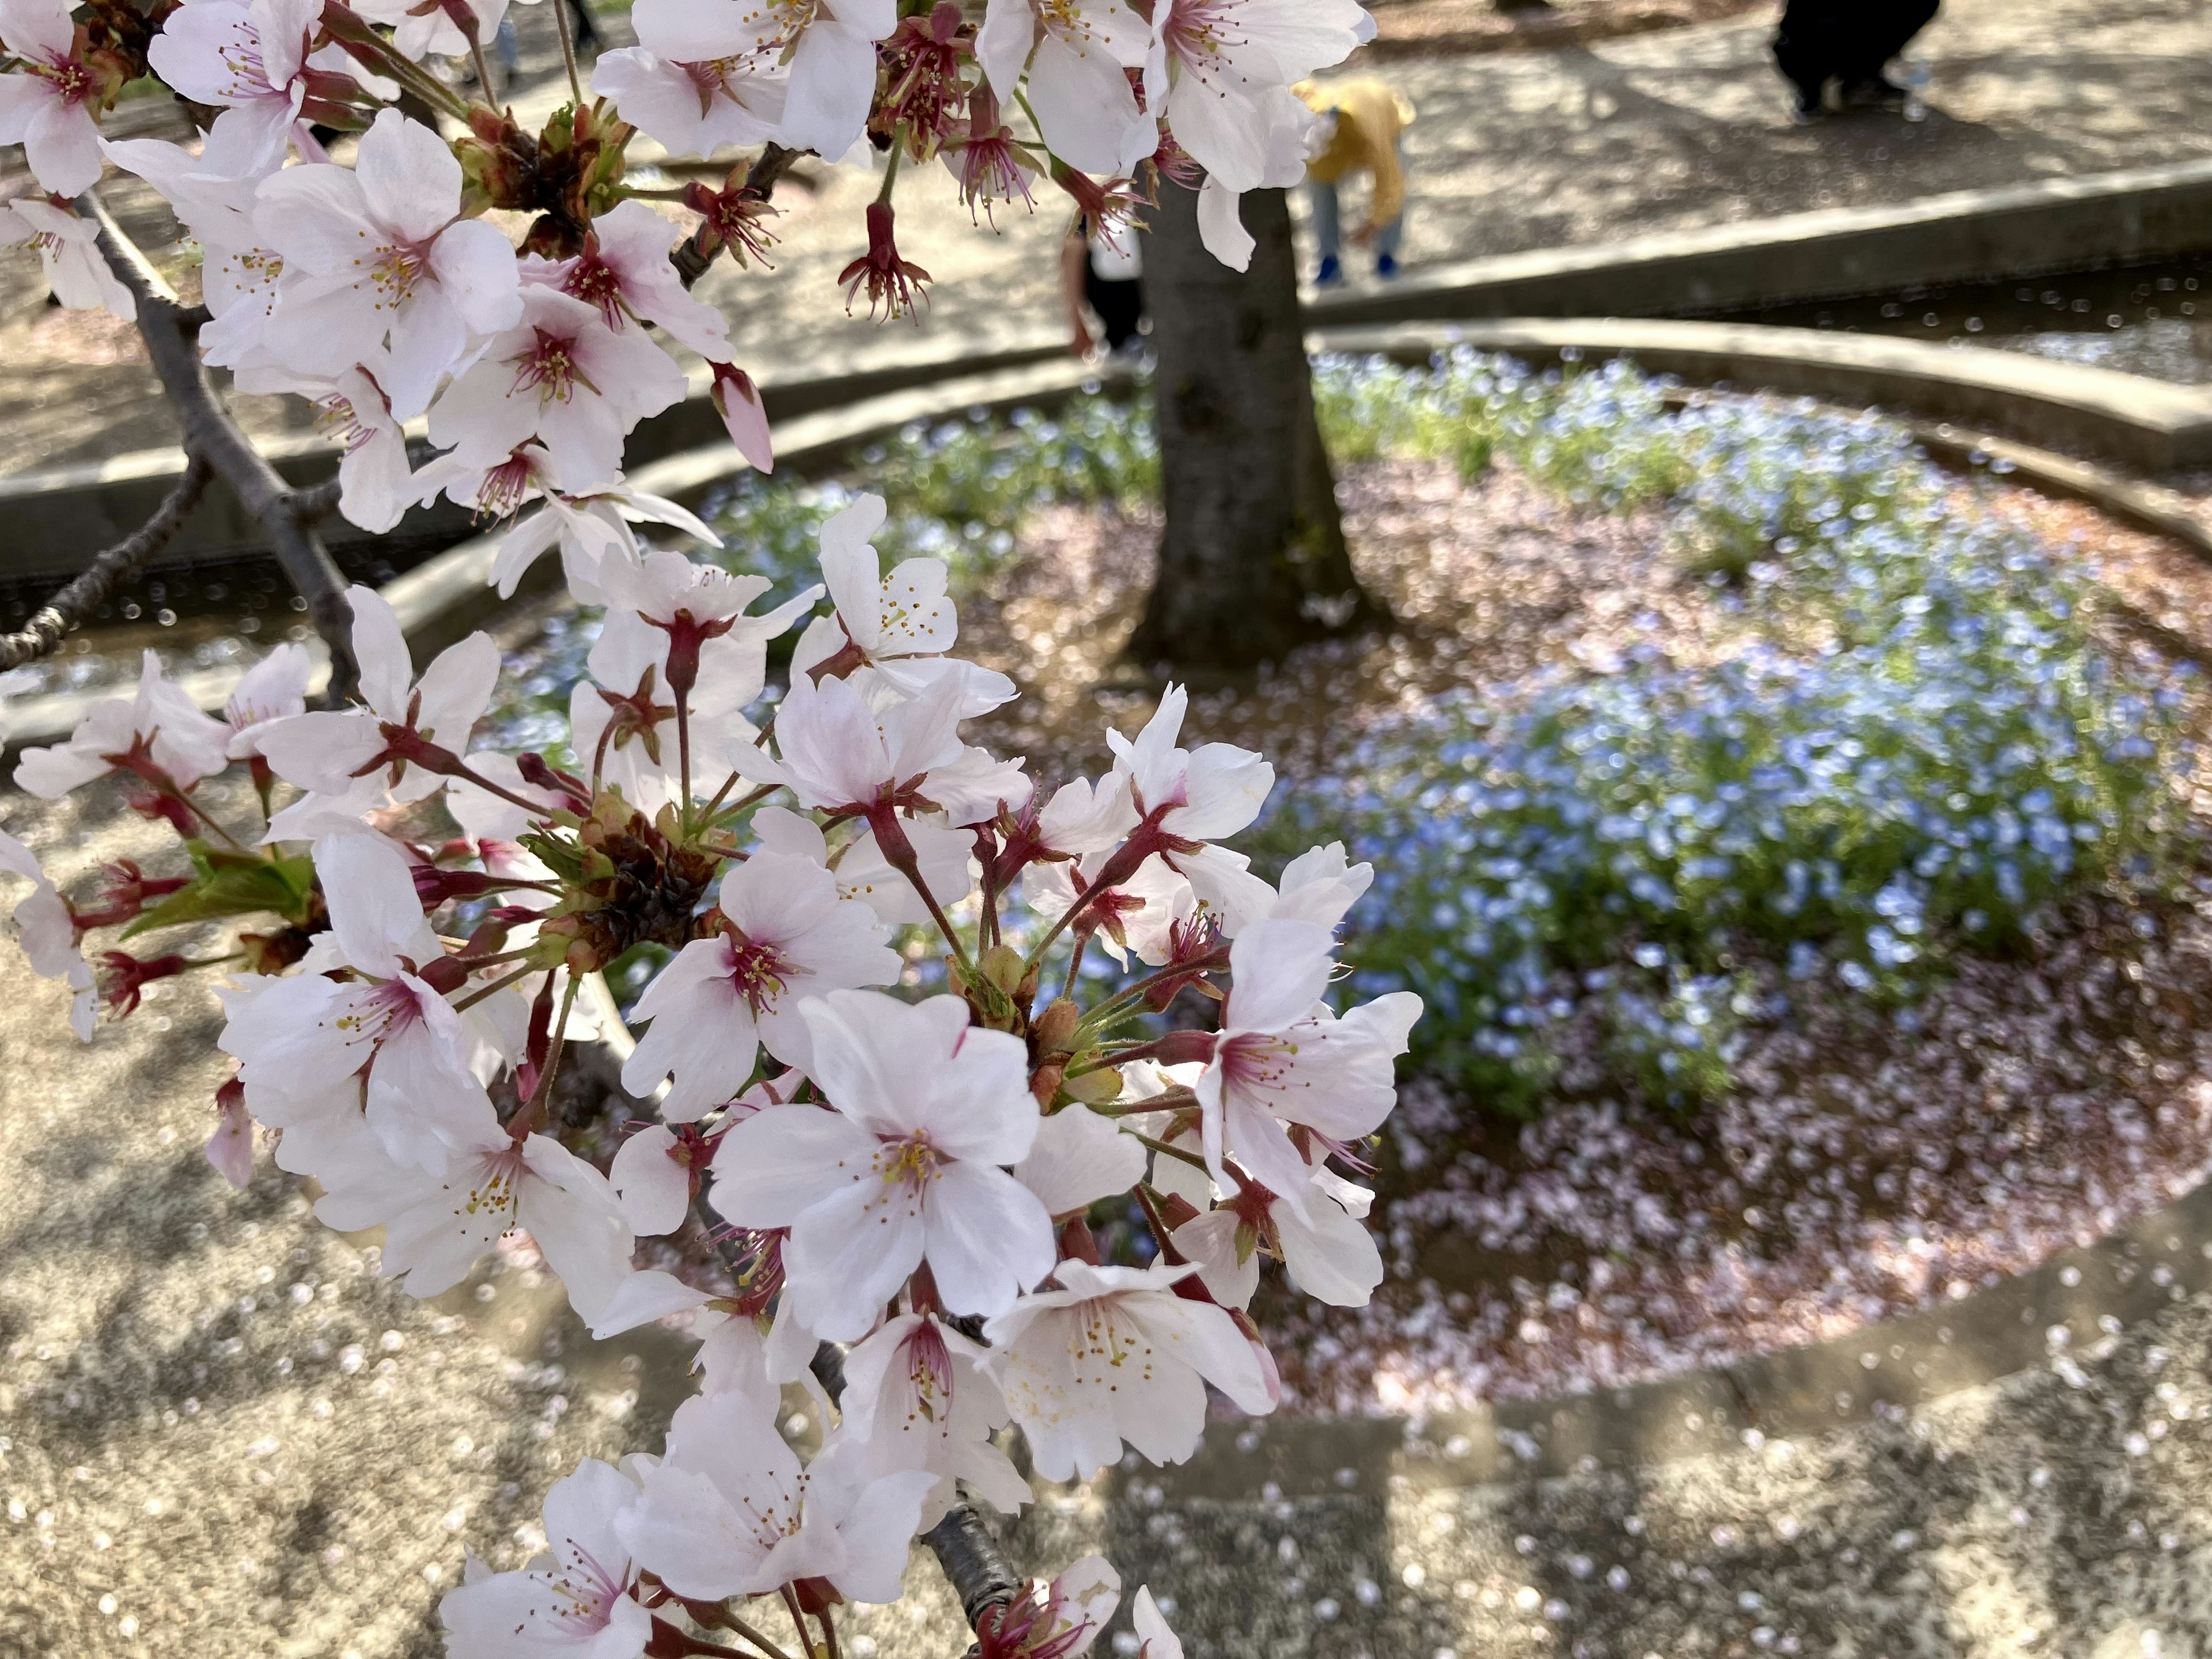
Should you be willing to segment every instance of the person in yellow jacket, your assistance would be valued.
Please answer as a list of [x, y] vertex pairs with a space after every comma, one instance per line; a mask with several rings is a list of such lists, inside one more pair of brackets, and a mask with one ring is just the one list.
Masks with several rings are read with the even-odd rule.
[[[1416, 117], [1413, 106], [1382, 82], [1370, 78], [1347, 78], [1327, 82], [1304, 81], [1292, 89], [1318, 116], [1306, 177], [1319, 258], [1316, 283], [1326, 287], [1343, 281], [1341, 255], [1343, 241], [1376, 251], [1377, 276], [1387, 279], [1397, 274], [1406, 194], [1406, 172], [1402, 134]], [[1371, 175], [1372, 189], [1368, 220], [1346, 239], [1341, 228], [1337, 186], [1345, 179], [1361, 172]]]

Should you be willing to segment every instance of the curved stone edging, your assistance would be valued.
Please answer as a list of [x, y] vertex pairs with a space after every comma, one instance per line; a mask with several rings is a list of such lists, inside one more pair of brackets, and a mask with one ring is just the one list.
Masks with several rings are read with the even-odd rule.
[[2085, 449], [2142, 471], [2157, 472], [2212, 463], [2212, 389], [2175, 386], [2125, 374], [1986, 348], [1937, 346], [1891, 337], [1754, 325], [1650, 319], [1515, 318], [1484, 322], [1427, 322], [1328, 331], [1310, 337], [1322, 349], [1423, 362], [1435, 349], [1462, 344], [1539, 363], [1628, 357], [1650, 372], [1674, 375], [1691, 383], [1808, 394], [1857, 405], [1881, 406], [2063, 449]]
[[1534, 251], [1416, 269], [1382, 288], [1308, 296], [1307, 318], [1319, 327], [1443, 319], [1683, 315], [2080, 267], [2081, 250], [2097, 249], [2104, 264], [2125, 264], [2203, 248], [2212, 238], [2212, 161], [2198, 160], [2070, 178], [1942, 193], [1894, 205], [1825, 210], [1628, 239], [1601, 246]]

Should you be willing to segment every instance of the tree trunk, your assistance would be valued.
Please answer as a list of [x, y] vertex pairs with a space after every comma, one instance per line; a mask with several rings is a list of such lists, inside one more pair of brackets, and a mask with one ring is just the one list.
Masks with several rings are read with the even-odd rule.
[[1237, 273], [1218, 262], [1199, 239], [1196, 191], [1166, 183], [1142, 240], [1142, 281], [1157, 357], [1156, 396], [1165, 520], [1156, 583], [1128, 652], [1136, 662], [1232, 672], [1281, 658], [1297, 645], [1371, 623], [1381, 613], [1358, 586], [1346, 550], [1329, 463], [1318, 430], [1297, 297], [1296, 261], [1286, 200], [1281, 190], [1250, 192], [1243, 198], [1243, 220], [1256, 243], [1249, 272]]

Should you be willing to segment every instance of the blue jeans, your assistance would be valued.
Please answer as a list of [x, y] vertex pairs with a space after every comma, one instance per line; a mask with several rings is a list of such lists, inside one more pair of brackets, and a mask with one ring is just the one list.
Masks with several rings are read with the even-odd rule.
[[[1317, 257], [1321, 259], [1340, 258], [1343, 244], [1338, 189], [1335, 184], [1309, 179], [1306, 185], [1311, 213]], [[1378, 256], [1397, 257], [1402, 237], [1404, 215], [1402, 208], [1399, 215], [1378, 228], [1372, 250]], [[1401, 177], [1407, 172], [1402, 142], [1397, 146]]]

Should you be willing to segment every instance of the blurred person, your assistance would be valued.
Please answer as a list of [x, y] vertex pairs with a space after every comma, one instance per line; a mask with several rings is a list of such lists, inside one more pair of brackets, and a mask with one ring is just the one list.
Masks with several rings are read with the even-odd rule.
[[[1102, 346], [1109, 356], [1127, 360], [1141, 355], [1143, 313], [1140, 258], [1134, 235], [1125, 228], [1119, 240], [1089, 232], [1079, 219], [1063, 242], [1061, 252], [1061, 291], [1071, 330], [1071, 350], [1085, 356]], [[1094, 335], [1090, 320], [1095, 317], [1100, 331]]]
[[1778, 70], [1795, 88], [1796, 116], [1802, 123], [1816, 119], [1826, 111], [1826, 90], [1834, 83], [1841, 107], [1904, 107], [1907, 91], [1887, 78], [1886, 66], [1936, 14], [1941, 0], [1787, 0], [1772, 47]]
[[[1401, 136], [1416, 117], [1413, 106], [1379, 80], [1352, 77], [1328, 82], [1302, 82], [1291, 88], [1319, 118], [1313, 137], [1306, 178], [1318, 258], [1316, 285], [1329, 287], [1343, 281], [1341, 257], [1343, 243], [1375, 249], [1376, 275], [1387, 280], [1397, 275], [1406, 195], [1406, 165]], [[1349, 176], [1364, 172], [1372, 176], [1372, 191], [1366, 222], [1345, 237], [1341, 227], [1338, 186]]]

